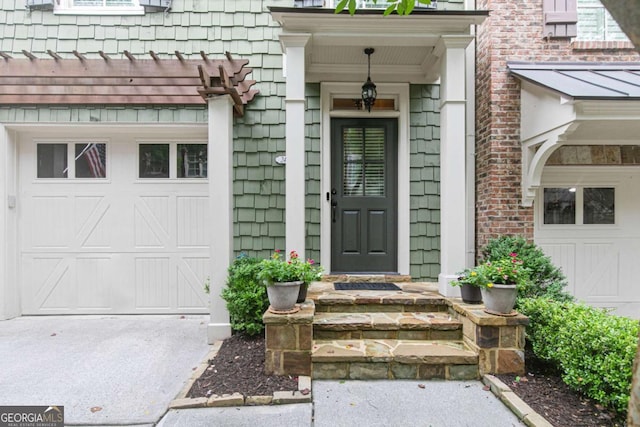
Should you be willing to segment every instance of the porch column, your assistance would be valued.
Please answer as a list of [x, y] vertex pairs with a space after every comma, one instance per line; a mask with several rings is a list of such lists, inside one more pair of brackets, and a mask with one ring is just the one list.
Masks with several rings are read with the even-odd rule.
[[4, 126], [0, 124], [0, 320], [12, 318], [21, 315], [17, 274], [17, 252], [18, 248], [17, 239], [17, 190], [16, 185], [17, 161], [15, 133], [7, 130]]
[[459, 290], [449, 285], [450, 281], [455, 280], [457, 272], [466, 267], [466, 234], [465, 230], [467, 222], [466, 191], [466, 110], [467, 106], [466, 93], [467, 70], [465, 49], [474, 38], [463, 34], [462, 36], [442, 36], [435, 48], [435, 52], [441, 59], [440, 110], [440, 210], [441, 225], [440, 234], [441, 272], [439, 276], [439, 292], [445, 296], [459, 296]]
[[229, 314], [226, 308], [225, 301], [220, 296], [227, 279], [227, 270], [233, 258], [233, 141], [233, 101], [229, 95], [208, 98], [208, 159], [209, 207], [211, 216], [210, 225], [210, 321], [207, 328], [207, 337], [210, 344], [218, 340], [229, 337], [231, 333]]
[[285, 57], [286, 83], [286, 96], [285, 100], [286, 116], [286, 158], [285, 187], [286, 195], [285, 235], [286, 253], [295, 250], [304, 258], [306, 251], [305, 240], [306, 236], [305, 219], [305, 46], [310, 38], [310, 34], [282, 34], [280, 39]]

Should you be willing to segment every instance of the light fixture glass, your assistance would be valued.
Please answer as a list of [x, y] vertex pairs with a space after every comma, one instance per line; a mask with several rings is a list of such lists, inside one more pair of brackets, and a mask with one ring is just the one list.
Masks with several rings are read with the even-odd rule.
[[367, 48], [363, 51], [368, 57], [368, 66], [367, 81], [363, 84], [362, 89], [362, 99], [367, 110], [371, 113], [371, 109], [375, 102], [377, 95], [376, 85], [371, 81], [370, 72], [370, 57], [373, 52], [374, 54], [374, 48]]

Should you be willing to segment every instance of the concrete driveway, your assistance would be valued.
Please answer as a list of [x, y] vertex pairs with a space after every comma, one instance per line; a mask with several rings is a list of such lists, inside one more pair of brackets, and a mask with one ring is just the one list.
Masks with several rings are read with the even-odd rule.
[[207, 316], [154, 315], [150, 316], [83, 316], [23, 317], [0, 322], [0, 405], [64, 405], [66, 424], [95, 425], [109, 425], [152, 424], [157, 423], [167, 409], [169, 403], [181, 389], [196, 367], [207, 355], [206, 330]]

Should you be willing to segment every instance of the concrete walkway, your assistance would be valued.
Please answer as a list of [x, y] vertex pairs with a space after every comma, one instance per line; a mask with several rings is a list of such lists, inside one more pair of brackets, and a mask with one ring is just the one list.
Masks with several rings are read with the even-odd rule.
[[313, 381], [313, 404], [303, 404], [257, 407], [211, 408], [176, 410], [170, 410], [158, 425], [164, 427], [198, 427], [202, 426], [251, 427], [258, 425], [262, 427], [352, 427], [356, 426], [381, 427], [407, 426], [418, 427], [510, 427], [523, 425], [511, 411], [507, 408], [489, 391], [483, 390], [483, 384], [478, 381], [345, 381], [322, 381]]
[[154, 425], [165, 413], [169, 403], [177, 395], [192, 372], [207, 354], [209, 348], [206, 342], [206, 324], [208, 316], [142, 316], [69, 316], [23, 317], [0, 322], [0, 405], [64, 405], [66, 424], [87, 425]]

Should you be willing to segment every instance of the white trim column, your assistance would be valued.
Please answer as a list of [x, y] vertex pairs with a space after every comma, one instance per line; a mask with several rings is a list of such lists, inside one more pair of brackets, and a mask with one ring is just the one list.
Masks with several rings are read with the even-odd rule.
[[17, 154], [15, 136], [15, 132], [8, 131], [4, 126], [0, 125], [0, 320], [12, 318], [21, 315], [17, 274], [18, 247], [17, 236], [17, 182], [16, 178], [17, 168]]
[[286, 253], [294, 250], [304, 257], [306, 252], [305, 201], [305, 63], [305, 47], [310, 37], [310, 34], [281, 34], [280, 39], [285, 58], [286, 80], [286, 96], [285, 100], [286, 116], [286, 170], [285, 175], [286, 181], [285, 188], [286, 194], [285, 235]]
[[466, 169], [466, 124], [467, 120], [466, 61], [466, 48], [473, 39], [473, 36], [463, 36], [442, 36], [435, 47], [435, 52], [441, 59], [440, 112], [440, 157], [441, 245], [441, 272], [439, 276], [439, 292], [445, 296], [459, 296], [459, 289], [448, 284], [457, 277], [456, 273], [466, 267], [466, 228], [468, 211], [466, 204], [467, 200]]
[[226, 282], [228, 269], [233, 257], [233, 100], [229, 95], [208, 98], [208, 170], [210, 223], [216, 226], [211, 228], [210, 245], [210, 319], [207, 329], [207, 337], [210, 344], [218, 340], [231, 336], [231, 329], [228, 310], [224, 301], [221, 296], [221, 292]]

